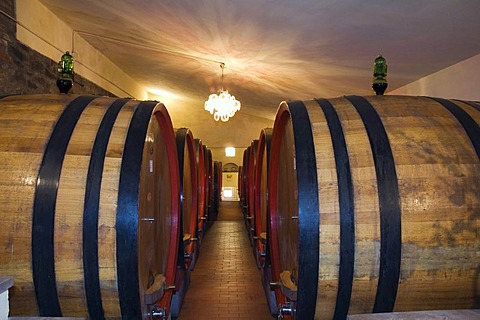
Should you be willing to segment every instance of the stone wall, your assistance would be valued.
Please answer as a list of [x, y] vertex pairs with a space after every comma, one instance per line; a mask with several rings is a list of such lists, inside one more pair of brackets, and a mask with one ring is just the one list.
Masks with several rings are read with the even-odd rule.
[[[0, 12], [0, 96], [15, 94], [28, 94], [59, 93], [56, 83], [57, 75], [57, 61], [54, 61], [42, 55], [21, 43], [16, 38], [16, 23]], [[82, 77], [75, 74], [75, 81], [73, 87], [68, 94], [86, 94], [112, 96], [114, 95]], [[15, 18], [15, 0], [2, 0], [0, 3], [0, 10]], [[59, 53], [58, 61], [62, 55]]]

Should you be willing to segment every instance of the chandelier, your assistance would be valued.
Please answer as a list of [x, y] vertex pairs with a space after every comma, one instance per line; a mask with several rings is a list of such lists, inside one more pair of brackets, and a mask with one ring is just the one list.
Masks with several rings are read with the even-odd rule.
[[214, 120], [217, 121], [221, 120], [224, 122], [228, 121], [230, 117], [233, 117], [237, 111], [239, 111], [241, 106], [240, 101], [236, 100], [234, 96], [229, 94], [227, 90], [223, 90], [223, 83], [225, 63], [221, 63], [220, 66], [222, 70], [221, 85], [221, 90], [218, 91], [218, 94], [211, 94], [205, 104], [204, 108], [208, 111], [214, 116]]

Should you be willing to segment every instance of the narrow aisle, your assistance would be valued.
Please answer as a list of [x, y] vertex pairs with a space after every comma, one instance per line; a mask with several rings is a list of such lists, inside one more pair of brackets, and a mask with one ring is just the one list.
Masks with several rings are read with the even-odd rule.
[[191, 275], [191, 282], [184, 301], [178, 320], [238, 319], [263, 320], [272, 320], [273, 318], [269, 313], [267, 303], [262, 289], [260, 273], [256, 266], [246, 231], [241, 210], [237, 202], [221, 202], [219, 211], [218, 220], [213, 225], [204, 238], [201, 248], [200, 255], [195, 268]]

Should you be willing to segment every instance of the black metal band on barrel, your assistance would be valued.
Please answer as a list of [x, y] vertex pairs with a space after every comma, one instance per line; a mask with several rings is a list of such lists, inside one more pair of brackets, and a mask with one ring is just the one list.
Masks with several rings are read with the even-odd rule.
[[380, 214], [381, 247], [380, 250], [380, 264], [378, 286], [373, 311], [374, 313], [389, 312], [393, 310], [396, 298], [400, 273], [401, 251], [401, 212], [399, 190], [395, 164], [388, 137], [382, 122], [378, 114], [371, 104], [364, 97], [354, 96], [346, 97], [357, 110], [365, 126], [371, 147], [376, 172]]
[[181, 128], [176, 131], [176, 142], [177, 154], [179, 166], [180, 188], [180, 201], [179, 199], [180, 207], [180, 220], [179, 224], [180, 228], [179, 237], [178, 241], [179, 241], [177, 264], [179, 266], [183, 269], [185, 268], [185, 259], [184, 255], [185, 249], [183, 240], [183, 236], [185, 232], [184, 227], [184, 196], [185, 192], [184, 187], [184, 173], [185, 151], [185, 147], [188, 128]]
[[65, 155], [70, 139], [81, 114], [94, 97], [90, 96], [82, 96], [75, 99], [68, 104], [59, 118], [53, 130], [45, 149], [38, 175], [33, 205], [32, 222], [32, 271], [36, 298], [40, 316], [58, 317], [62, 316], [56, 284], [54, 249], [55, 210], [60, 176]]
[[293, 128], [295, 148], [295, 155], [298, 191], [298, 225], [299, 245], [298, 264], [299, 270], [297, 300], [297, 319], [313, 319], [315, 312], [318, 281], [319, 247], [319, 210], [318, 187], [315, 152], [313, 137], [310, 121], [305, 105], [300, 101], [288, 102]]
[[138, 214], [140, 174], [144, 144], [150, 118], [156, 102], [142, 102], [137, 106], [130, 123], [126, 139], [122, 158], [117, 205], [116, 224], [117, 232], [116, 237], [117, 279], [121, 312], [123, 319], [142, 319], [139, 291], [138, 266], [138, 252], [137, 248], [138, 242]]
[[460, 101], [467, 104], [471, 106], [477, 110], [480, 111], [480, 105], [478, 103], [470, 101]]
[[115, 121], [120, 111], [128, 99], [120, 99], [112, 103], [105, 113], [98, 130], [92, 149], [87, 176], [84, 203], [83, 228], [83, 256], [84, 278], [85, 292], [90, 319], [104, 319], [104, 313], [101, 295], [99, 275], [98, 248], [98, 225], [100, 196], [103, 168], [108, 144]]
[[462, 126], [467, 134], [473, 145], [476, 152], [478, 158], [480, 159], [480, 129], [479, 125], [475, 121], [468, 113], [451, 101], [449, 100], [438, 98], [431, 98], [439, 103], [445, 107], [458, 121]]
[[350, 164], [346, 143], [342, 127], [337, 113], [330, 102], [325, 99], [318, 99], [316, 100], [324, 112], [330, 132], [333, 148], [337, 175], [339, 200], [340, 222], [340, 259], [338, 289], [334, 319], [346, 319], [348, 313], [351, 297], [353, 283], [355, 256], [355, 230], [354, 207], [354, 195]]

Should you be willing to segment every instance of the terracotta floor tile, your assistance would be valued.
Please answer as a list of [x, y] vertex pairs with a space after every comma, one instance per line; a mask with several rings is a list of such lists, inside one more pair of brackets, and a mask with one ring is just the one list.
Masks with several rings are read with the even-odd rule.
[[260, 273], [256, 266], [251, 245], [250, 245], [241, 210], [239, 204], [235, 202], [221, 202], [218, 219], [209, 230], [203, 239], [195, 269], [191, 274], [191, 280], [178, 320], [239, 319], [270, 320], [274, 318], [270, 315], [262, 287]]

